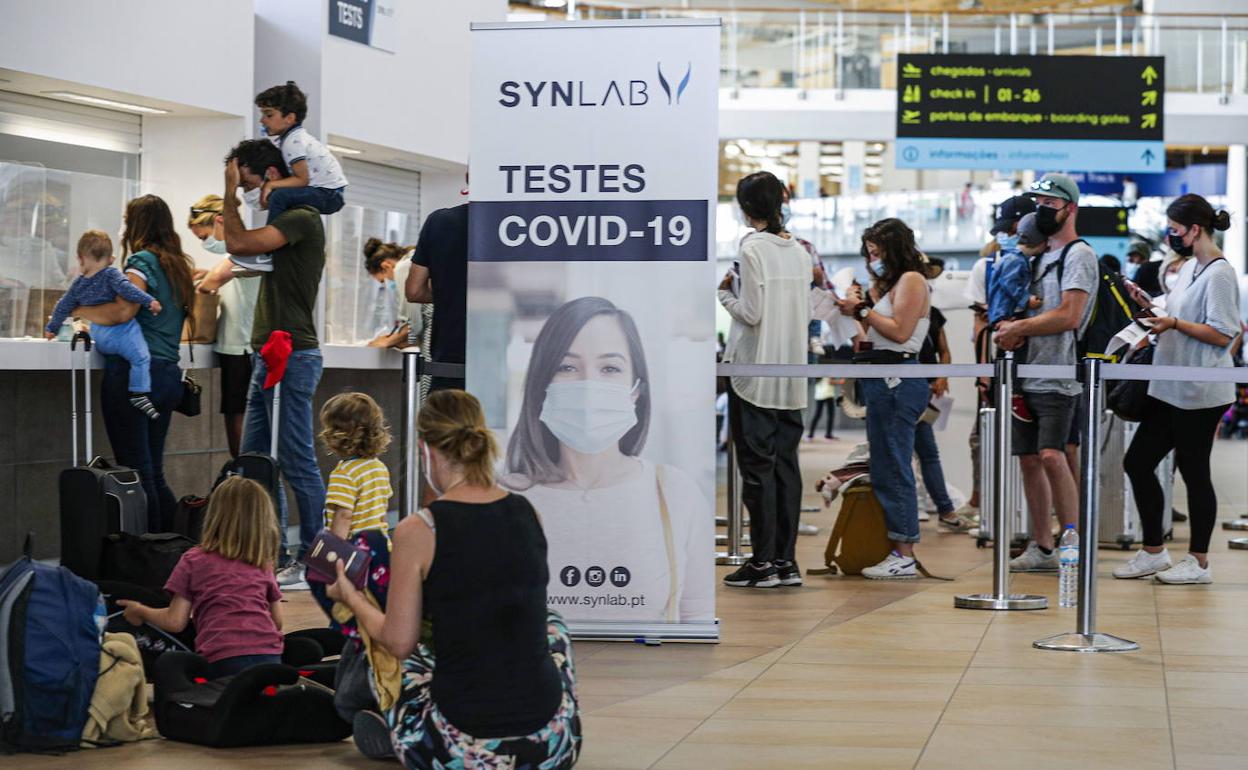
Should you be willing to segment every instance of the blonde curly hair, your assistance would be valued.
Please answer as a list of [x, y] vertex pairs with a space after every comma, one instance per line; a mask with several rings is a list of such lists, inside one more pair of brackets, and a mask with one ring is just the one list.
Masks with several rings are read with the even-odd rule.
[[319, 436], [321, 440], [330, 451], [342, 458], [376, 458], [385, 452], [391, 441], [388, 424], [379, 405], [367, 394], [356, 392], [336, 394], [326, 402], [320, 412], [321, 430]]

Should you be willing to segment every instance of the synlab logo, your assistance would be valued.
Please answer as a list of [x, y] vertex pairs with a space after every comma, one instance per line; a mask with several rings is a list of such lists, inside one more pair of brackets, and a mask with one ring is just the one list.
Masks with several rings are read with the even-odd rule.
[[[498, 104], [506, 108], [553, 108], [564, 107], [583, 108], [606, 107], [643, 107], [650, 104], [653, 84], [650, 80], [633, 78], [625, 80], [592, 81], [578, 80], [509, 80], [500, 82]], [[659, 61], [656, 65], [659, 86], [666, 97], [668, 106], [678, 106], [691, 81], [692, 63], [688, 62], [683, 76], [674, 89]]]
[[[667, 97], [667, 102], [670, 107], [673, 103], [673, 95], [671, 87], [663, 72], [662, 63], [658, 62], [657, 68], [659, 83]], [[688, 86], [691, 78], [691, 61], [687, 65], [686, 71], [676, 90], [674, 97], [676, 105], [679, 105], [681, 97]]]

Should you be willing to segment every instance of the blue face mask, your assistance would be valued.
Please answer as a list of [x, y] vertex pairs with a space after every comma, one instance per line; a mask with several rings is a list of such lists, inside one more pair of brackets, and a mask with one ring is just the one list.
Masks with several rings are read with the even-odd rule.
[[876, 260], [869, 263], [869, 268], [872, 274], [878, 277], [883, 277], [886, 271], [886, 267], [882, 260]]
[[871, 274], [864, 263], [859, 262], [854, 267], [854, 282], [861, 286], [869, 286], [871, 283]]
[[996, 236], [997, 242], [1003, 252], [1018, 250], [1018, 235], [1011, 235], [1007, 232], [999, 232]]
[[225, 241], [216, 239], [209, 234], [202, 242], [203, 248], [212, 254], [223, 255], [227, 253]]
[[1129, 262], [1124, 267], [1124, 274], [1127, 279], [1134, 280], [1139, 270], [1140, 264]]
[[792, 215], [790, 204], [786, 202], [782, 204], [780, 212], [781, 216], [781, 223], [783, 227], [787, 228]]

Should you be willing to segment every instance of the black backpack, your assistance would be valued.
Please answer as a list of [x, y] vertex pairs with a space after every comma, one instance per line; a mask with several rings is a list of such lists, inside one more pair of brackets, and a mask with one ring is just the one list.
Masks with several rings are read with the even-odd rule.
[[[1096, 293], [1088, 300], [1093, 303], [1087, 326], [1077, 337], [1077, 358], [1092, 357], [1115, 363], [1119, 360], [1119, 355], [1107, 355], [1103, 352], [1116, 334], [1132, 323], [1140, 308], [1127, 291], [1121, 274], [1111, 270], [1098, 259], [1097, 264], [1098, 277]], [[1082, 239], [1077, 239], [1066, 245], [1058, 262], [1057, 267], [1059, 286], [1063, 275], [1066, 255], [1076, 243], [1088, 243]]]

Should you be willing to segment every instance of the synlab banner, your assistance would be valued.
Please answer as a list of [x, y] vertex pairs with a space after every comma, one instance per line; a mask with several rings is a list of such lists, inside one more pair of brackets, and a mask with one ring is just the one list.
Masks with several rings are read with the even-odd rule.
[[707, 293], [714, 284], [712, 248], [717, 177], [718, 22], [700, 20], [473, 25], [467, 385], [482, 401], [503, 448], [501, 477], [506, 487], [530, 499], [542, 519], [548, 543], [548, 603], [565, 617], [575, 635], [605, 638], [714, 638], [714, 309]]

